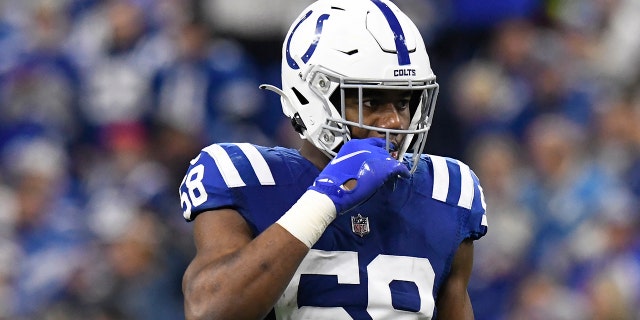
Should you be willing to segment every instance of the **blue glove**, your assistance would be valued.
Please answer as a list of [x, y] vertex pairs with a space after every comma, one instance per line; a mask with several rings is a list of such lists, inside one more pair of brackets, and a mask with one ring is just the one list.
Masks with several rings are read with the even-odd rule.
[[[322, 171], [309, 189], [325, 194], [331, 199], [336, 207], [337, 213], [343, 213], [355, 207], [373, 195], [378, 188], [391, 178], [395, 178], [399, 176], [410, 177], [409, 169], [399, 161], [391, 157], [385, 147], [386, 141], [382, 138], [368, 138], [366, 139], [353, 139], [345, 143], [337, 154]], [[356, 186], [350, 191], [343, 185], [351, 179], [356, 179]]]

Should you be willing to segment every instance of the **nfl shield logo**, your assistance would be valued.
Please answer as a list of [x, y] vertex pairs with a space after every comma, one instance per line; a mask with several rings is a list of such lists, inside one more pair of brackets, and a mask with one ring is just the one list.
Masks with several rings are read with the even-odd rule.
[[364, 217], [360, 214], [356, 215], [358, 216], [353, 216], [351, 217], [352, 227], [352, 231], [356, 234], [362, 237], [366, 235], [370, 232], [369, 225], [368, 217]]

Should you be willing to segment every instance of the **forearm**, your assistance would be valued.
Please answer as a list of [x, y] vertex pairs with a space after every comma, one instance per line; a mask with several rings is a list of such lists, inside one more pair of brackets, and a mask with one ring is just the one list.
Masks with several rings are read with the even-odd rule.
[[[203, 318], [254, 319], [263, 317], [271, 309], [283, 292], [310, 248], [318, 239], [336, 215], [335, 207], [328, 197], [313, 191], [307, 191], [277, 222], [253, 240], [244, 220], [234, 211], [226, 211], [227, 217], [222, 217], [227, 228], [215, 230], [207, 228], [198, 228], [196, 237], [206, 239], [209, 232], [218, 232], [218, 243], [212, 246], [203, 246], [209, 250], [199, 250], [198, 255], [185, 274], [184, 285], [186, 314], [194, 319]], [[229, 248], [227, 253], [221, 252], [222, 248]], [[214, 222], [206, 225], [220, 225]], [[217, 213], [217, 219], [222, 213]]]
[[241, 249], [211, 262], [201, 263], [195, 260], [185, 274], [183, 285], [185, 300], [185, 314], [187, 319], [260, 319], [268, 313], [276, 302], [286, 287], [309, 248], [294, 237], [279, 225], [275, 224]]

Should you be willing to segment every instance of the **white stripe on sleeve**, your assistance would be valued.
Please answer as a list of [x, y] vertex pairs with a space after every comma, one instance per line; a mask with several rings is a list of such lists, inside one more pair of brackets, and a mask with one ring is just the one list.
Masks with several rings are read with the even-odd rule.
[[247, 157], [261, 185], [276, 185], [271, 171], [267, 163], [256, 147], [248, 143], [238, 143], [237, 145], [244, 153]]
[[486, 211], [487, 208], [485, 199], [483, 189], [479, 184], [478, 187], [478, 188], [480, 192], [482, 208]]
[[474, 196], [474, 184], [470, 169], [467, 165], [459, 161], [458, 160], [458, 164], [460, 168], [461, 179], [460, 183], [461, 183], [460, 187], [461, 191], [459, 200], [457, 205], [467, 209], [471, 209]]
[[432, 197], [437, 200], [441, 201], [446, 202], [446, 200], [449, 188], [449, 175], [447, 163], [445, 158], [438, 156], [430, 155], [433, 164], [434, 174], [433, 188]]
[[226, 151], [220, 146], [216, 144], [214, 144], [202, 149], [206, 152], [212, 157], [216, 164], [225, 182], [229, 188], [237, 187], [241, 187], [246, 185], [242, 179], [239, 173]]

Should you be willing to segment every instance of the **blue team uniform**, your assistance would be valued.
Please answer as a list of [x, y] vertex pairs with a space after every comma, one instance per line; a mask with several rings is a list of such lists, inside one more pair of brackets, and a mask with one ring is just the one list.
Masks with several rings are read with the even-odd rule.
[[[463, 240], [481, 238], [487, 230], [483, 193], [477, 178], [467, 165], [453, 159], [423, 154], [411, 179], [400, 179], [386, 183], [366, 202], [335, 219], [307, 255], [275, 308], [277, 319], [430, 319], [434, 313], [435, 298], [440, 287], [447, 276], [456, 250]], [[233, 208], [243, 216], [256, 236], [275, 222], [292, 206], [314, 181], [320, 171], [295, 150], [277, 147], [270, 148], [244, 143], [231, 144], [214, 144], [207, 147], [193, 160], [180, 188], [180, 193], [185, 220], [192, 221], [200, 212], [222, 208]], [[404, 159], [408, 166], [410, 154]]]

